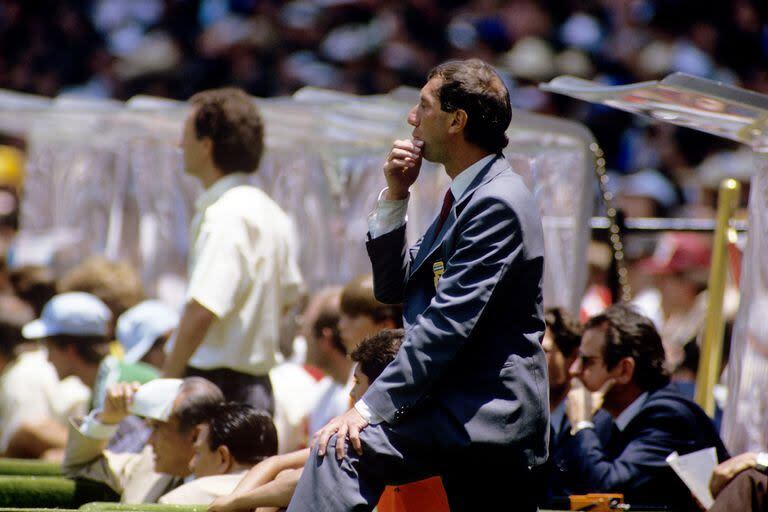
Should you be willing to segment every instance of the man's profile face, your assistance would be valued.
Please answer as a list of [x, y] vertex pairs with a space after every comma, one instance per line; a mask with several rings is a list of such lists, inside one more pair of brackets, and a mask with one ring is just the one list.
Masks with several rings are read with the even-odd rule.
[[208, 441], [210, 432], [210, 428], [208, 424], [202, 424], [198, 426], [196, 438], [193, 444], [194, 454], [189, 463], [189, 467], [192, 472], [197, 478], [219, 474], [220, 459], [217, 452], [210, 450]]
[[350, 395], [353, 401], [356, 402], [362, 397], [369, 387], [370, 383], [368, 378], [361, 370], [359, 364], [356, 364], [353, 376], [354, 385], [350, 391]]
[[572, 377], [579, 378], [585, 386], [590, 392], [596, 392], [612, 377], [604, 361], [605, 327], [595, 327], [585, 331], [582, 337], [577, 357], [570, 368], [570, 373]]
[[210, 157], [203, 139], [198, 139], [197, 137], [194, 120], [196, 112], [196, 108], [191, 110], [184, 123], [180, 145], [183, 152], [184, 166], [185, 172], [193, 176], [199, 177], [201, 173], [201, 168], [206, 159]]
[[42, 344], [46, 349], [49, 361], [56, 371], [59, 379], [64, 379], [73, 375], [71, 355], [66, 349], [66, 348], [50, 341], [48, 339], [44, 339]]
[[550, 392], [550, 396], [554, 396], [564, 389], [569, 384], [569, 368], [574, 361], [575, 357], [566, 358], [555, 342], [551, 332], [549, 328], [546, 328], [542, 344], [547, 360]]
[[418, 103], [409, 111], [408, 123], [413, 125], [412, 138], [424, 141], [423, 152], [423, 158], [429, 161], [439, 162], [446, 143], [450, 121], [450, 114], [442, 110], [438, 95], [438, 91], [443, 81], [441, 77], [432, 77], [421, 90]]
[[155, 457], [154, 463], [156, 472], [182, 477], [187, 477], [190, 473], [189, 465], [194, 453], [194, 447], [195, 429], [185, 432], [179, 432], [179, 421], [176, 416], [172, 416], [166, 423], [150, 419], [149, 426], [153, 429], [149, 441], [154, 451]]

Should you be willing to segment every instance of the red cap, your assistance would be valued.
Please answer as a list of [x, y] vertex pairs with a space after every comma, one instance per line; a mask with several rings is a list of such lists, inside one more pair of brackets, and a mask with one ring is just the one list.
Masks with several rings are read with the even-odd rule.
[[711, 253], [711, 245], [709, 236], [696, 233], [684, 233], [673, 232], [663, 234], [659, 239], [653, 255], [638, 264], [638, 269], [654, 275], [661, 275], [692, 271], [697, 271], [705, 269], [710, 265]]

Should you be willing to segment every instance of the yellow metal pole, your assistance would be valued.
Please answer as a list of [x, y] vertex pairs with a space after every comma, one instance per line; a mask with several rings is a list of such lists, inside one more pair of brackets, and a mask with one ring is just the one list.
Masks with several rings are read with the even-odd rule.
[[718, 197], [717, 219], [708, 284], [708, 303], [704, 335], [696, 383], [695, 400], [709, 416], [714, 416], [715, 406], [713, 390], [719, 376], [721, 363], [724, 331], [723, 304], [726, 283], [727, 261], [727, 245], [729, 222], [738, 206], [741, 185], [734, 179], [727, 179], [721, 182]]

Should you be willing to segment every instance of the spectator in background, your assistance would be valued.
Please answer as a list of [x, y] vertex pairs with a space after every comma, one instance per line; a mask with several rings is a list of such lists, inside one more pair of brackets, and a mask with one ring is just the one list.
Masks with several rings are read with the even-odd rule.
[[349, 398], [349, 392], [352, 386], [352, 378], [353, 364], [348, 355], [339, 332], [339, 309], [329, 302], [324, 309], [320, 311], [312, 327], [313, 331], [308, 347], [308, 361], [327, 374], [319, 383], [322, 390], [316, 403], [310, 412], [308, 418], [308, 434], [310, 438], [332, 418], [348, 409], [350, 405]]
[[[148, 300], [126, 310], [118, 319], [116, 329], [117, 340], [122, 346], [124, 353], [123, 360], [109, 354], [100, 364], [92, 402], [92, 408], [101, 408], [108, 389], [118, 382], [145, 382], [158, 376], [165, 358], [164, 348], [171, 331], [177, 326], [179, 317], [177, 313], [160, 301]], [[135, 416], [128, 416], [120, 424], [117, 432], [110, 439], [108, 447], [114, 453], [139, 452], [148, 441], [151, 431], [143, 421]]]
[[92, 294], [105, 303], [112, 313], [112, 321], [108, 335], [111, 341], [114, 335], [114, 322], [128, 309], [136, 305], [144, 299], [143, 285], [140, 277], [136, 270], [130, 263], [123, 261], [111, 261], [102, 256], [95, 255], [90, 257], [71, 269], [57, 281], [57, 293], [76, 292], [84, 292]]
[[373, 274], [363, 274], [349, 282], [343, 289], [340, 304], [341, 313], [339, 321], [339, 330], [342, 341], [348, 353], [352, 352], [362, 340], [384, 329], [390, 329], [402, 327], [403, 323], [401, 305], [384, 304], [375, 298], [373, 288]]
[[[677, 233], [671, 232], [660, 235], [653, 256], [636, 264], [637, 271], [654, 276], [659, 308], [656, 316], [660, 317], [659, 331], [665, 350], [667, 366], [675, 380], [692, 396], [699, 357], [699, 340], [705, 324], [707, 308], [707, 295], [706, 291], [711, 253], [711, 237], [696, 233]], [[734, 298], [735, 290], [727, 289], [724, 305], [724, 314], [727, 320], [734, 317], [738, 300]], [[647, 316], [655, 316], [651, 310]]]
[[[209, 508], [209, 512], [232, 512], [242, 510], [263, 510], [259, 507], [286, 507], [290, 501], [310, 453], [309, 448], [299, 451], [269, 458], [251, 469], [232, 494], [218, 499]], [[357, 400], [395, 357], [403, 340], [403, 330], [385, 329], [362, 341], [349, 357], [356, 363], [355, 384], [350, 393], [351, 400]], [[430, 479], [426, 481], [401, 487], [396, 490], [391, 488], [379, 503], [379, 511], [388, 512], [395, 510], [420, 512], [424, 510], [437, 511], [447, 510], [447, 499], [438, 479]], [[403, 500], [411, 506], [404, 508]], [[411, 491], [402, 493], [402, 489], [407, 488]]]
[[339, 333], [339, 298], [341, 291], [336, 287], [326, 293], [317, 296], [303, 318], [304, 323], [314, 318], [307, 339], [307, 362], [322, 371], [326, 375], [318, 384], [320, 391], [317, 400], [307, 416], [307, 433], [310, 438], [338, 413], [349, 409], [349, 389], [351, 388], [352, 370], [353, 365], [347, 356], [347, 351]]
[[[567, 448], [570, 441], [572, 427], [566, 414], [566, 398], [571, 388], [569, 369], [577, 359], [583, 330], [582, 325], [561, 308], [547, 308], [544, 316], [546, 327], [542, 343], [547, 359], [549, 387], [550, 415], [549, 455], [547, 463], [540, 470], [543, 493], [542, 506], [548, 508], [569, 508], [568, 496], [572, 494], [582, 494], [590, 492], [589, 483], [582, 480], [582, 474], [568, 461]], [[609, 414], [601, 409], [596, 412], [592, 421], [595, 425], [595, 432], [604, 446], [610, 438], [613, 422]]]
[[173, 339], [173, 346], [163, 368], [165, 376], [200, 375], [218, 384], [228, 399], [248, 403], [259, 409], [274, 412], [274, 398], [268, 372], [276, 363], [281, 318], [298, 299], [302, 282], [297, 263], [294, 227], [282, 209], [263, 192], [248, 183], [249, 175], [257, 171], [263, 149], [263, 122], [258, 110], [249, 96], [239, 89], [221, 89], [203, 92], [190, 99], [191, 110], [184, 124], [182, 146], [186, 172], [200, 180], [206, 191], [198, 199], [190, 231], [190, 243], [188, 300]]
[[[158, 379], [137, 388], [134, 384], [120, 383], [110, 388], [103, 410], [94, 410], [84, 418], [72, 418], [63, 466], [64, 474], [71, 478], [84, 478], [104, 483], [120, 494], [122, 503], [155, 503], [163, 495], [179, 486], [191, 473], [189, 465], [194, 453], [194, 443], [197, 433], [196, 426], [206, 419], [206, 410], [225, 399], [215, 384], [198, 377], [183, 379]], [[149, 443], [139, 454], [116, 454], [106, 449], [107, 441], [115, 432], [119, 423], [131, 413], [147, 419], [152, 429]]]
[[55, 370], [48, 360], [45, 352], [38, 343], [25, 341], [21, 333], [22, 327], [34, 319], [32, 308], [18, 298], [11, 296], [0, 296], [0, 453], [10, 457], [33, 458], [43, 457], [56, 459], [55, 449], [63, 447], [66, 439], [66, 422], [70, 415], [83, 414], [87, 409], [89, 391], [81, 383], [69, 381], [60, 383]]
[[277, 432], [270, 416], [247, 405], [234, 402], [216, 404], [206, 411], [204, 421], [198, 425], [193, 455], [188, 466], [196, 478], [192, 482], [186, 483], [161, 497], [157, 502], [165, 504], [190, 505], [210, 504], [216, 498], [230, 494], [235, 488], [250, 468], [268, 458], [277, 454], [278, 443]]
[[332, 286], [321, 289], [310, 297], [298, 321], [298, 330], [306, 361], [303, 365], [287, 359], [270, 370], [270, 379], [274, 388], [275, 404], [274, 422], [278, 431], [279, 445], [279, 453], [289, 453], [305, 447], [309, 444], [309, 416], [316, 406], [321, 394], [329, 387], [333, 385], [333, 379], [329, 374], [349, 374], [345, 371], [334, 370], [324, 377], [322, 367], [329, 365], [335, 368], [338, 361], [324, 351], [335, 346], [325, 336], [331, 329], [338, 337], [338, 330], [335, 322], [331, 324], [326, 322], [321, 334], [316, 331], [317, 323], [320, 316], [330, 314], [338, 316], [338, 305], [341, 288]]
[[[21, 333], [26, 340], [41, 340], [48, 352], [48, 358], [61, 379], [75, 376], [91, 390], [91, 404], [102, 405], [105, 382], [146, 382], [157, 377], [157, 372], [148, 366], [114, 364], [114, 359], [109, 358], [109, 334], [112, 323], [111, 311], [103, 302], [93, 295], [82, 292], [70, 292], [54, 296], [44, 308], [40, 318], [25, 325]], [[51, 417], [31, 425], [17, 433], [11, 441], [11, 445], [22, 440], [30, 452], [42, 453], [53, 448], [63, 448], [66, 440], [66, 429], [62, 431]], [[52, 432], [57, 432], [57, 436], [53, 437]]]
[[178, 326], [179, 314], [159, 300], [147, 300], [125, 311], [117, 320], [116, 334], [117, 340], [123, 346], [124, 354], [124, 361], [131, 363], [142, 362], [161, 369], [165, 360], [165, 345], [171, 333]]
[[21, 299], [30, 304], [33, 309], [35, 317], [40, 316], [44, 307], [52, 297], [56, 295], [56, 283], [52, 269], [44, 266], [30, 265], [11, 269], [9, 278], [15, 293]]
[[[719, 460], [727, 460], [728, 454], [719, 437], [710, 418], [693, 402], [681, 394], [671, 385], [664, 367], [664, 351], [660, 337], [651, 320], [638, 313], [629, 306], [623, 304], [612, 306], [586, 323], [577, 358], [569, 372], [582, 385], [574, 386], [568, 394], [566, 411], [571, 427], [571, 437], [564, 451], [564, 457], [592, 492], [616, 492], [624, 494], [626, 501], [634, 505], [661, 505], [684, 511], [699, 510], [686, 486], [667, 464], [666, 457], [676, 450], [680, 455], [715, 446]], [[599, 438], [593, 418], [601, 406], [614, 418], [615, 428], [607, 443]]]

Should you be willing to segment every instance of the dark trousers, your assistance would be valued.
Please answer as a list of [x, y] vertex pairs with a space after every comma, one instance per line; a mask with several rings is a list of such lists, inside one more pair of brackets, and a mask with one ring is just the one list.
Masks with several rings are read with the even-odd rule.
[[708, 511], [713, 512], [746, 512], [750, 511], [757, 512], [768, 512], [768, 475], [753, 469], [749, 469], [738, 474], [719, 494], [714, 504]]
[[347, 456], [339, 462], [335, 455], [336, 436], [332, 437], [325, 457], [319, 457], [315, 447], [308, 459], [288, 510], [289, 512], [312, 511], [371, 511], [376, 505], [385, 485], [400, 485], [437, 475], [441, 476], [452, 512], [494, 510], [536, 511], [537, 507], [532, 474], [512, 449], [502, 446], [477, 446], [457, 437], [449, 419], [437, 417], [430, 421], [417, 420], [411, 424], [393, 428], [384, 423], [367, 426], [361, 434], [363, 453], [359, 456], [347, 442]]
[[216, 384], [221, 390], [227, 400], [249, 404], [258, 410], [268, 411], [270, 415], [274, 415], [274, 396], [270, 379], [268, 375], [258, 376], [243, 373], [227, 368], [217, 368], [207, 370], [186, 366], [185, 377], [195, 376], [202, 377]]

